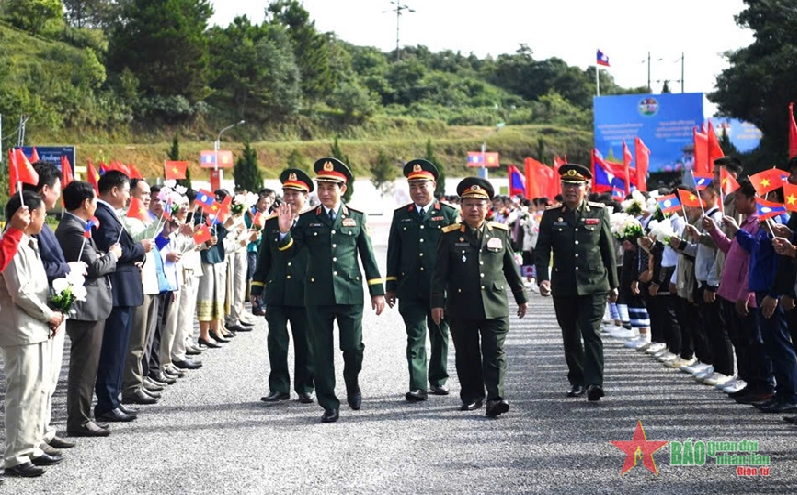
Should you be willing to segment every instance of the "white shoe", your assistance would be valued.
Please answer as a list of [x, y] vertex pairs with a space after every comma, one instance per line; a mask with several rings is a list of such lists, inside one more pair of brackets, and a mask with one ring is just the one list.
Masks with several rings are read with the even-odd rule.
[[702, 371], [701, 372], [694, 375], [694, 379], [699, 382], [701, 382], [706, 378], [711, 377], [714, 373], [714, 367], [712, 366], [708, 366]]
[[643, 352], [647, 350], [652, 344], [648, 341], [644, 341], [639, 344], [635, 349], [637, 351]]
[[733, 393], [738, 392], [742, 390], [747, 387], [747, 383], [743, 380], [737, 379], [735, 384], [732, 386], [726, 386], [723, 391], [727, 393]]
[[651, 343], [651, 345], [644, 351], [648, 354], [654, 354], [659, 352], [662, 350], [666, 349], [666, 344], [662, 343]]
[[721, 383], [725, 383], [731, 380], [733, 377], [719, 373], [715, 373], [711, 376], [706, 378], [701, 382], [704, 384], [713, 386]]
[[631, 348], [633, 349], [641, 343], [646, 341], [645, 336], [641, 335], [640, 335], [635, 338], [626, 341], [623, 345], [627, 348]]
[[715, 384], [715, 388], [718, 390], [724, 391], [725, 388], [735, 386], [737, 380], [735, 376], [731, 376], [731, 379], [726, 382], [722, 383], [723, 382]]
[[665, 355], [669, 354], [669, 350], [666, 348], [663, 349], [651, 355], [655, 358], [657, 359]]
[[675, 354], [668, 351], [667, 351], [662, 354], [656, 357], [659, 362], [662, 362], [671, 361], [679, 358], [679, 356]]
[[636, 337], [636, 331], [632, 329], [626, 329], [623, 327], [617, 327], [617, 329], [612, 331], [609, 335], [614, 338], [627, 339], [631, 339]]
[[675, 360], [665, 362], [664, 365], [669, 368], [677, 369], [683, 366], [687, 366], [691, 365], [694, 361], [694, 359], [684, 359], [680, 358]]
[[680, 368], [682, 372], [688, 373], [694, 376], [695, 375], [703, 372], [710, 366], [699, 361], [695, 361], [693, 365]]

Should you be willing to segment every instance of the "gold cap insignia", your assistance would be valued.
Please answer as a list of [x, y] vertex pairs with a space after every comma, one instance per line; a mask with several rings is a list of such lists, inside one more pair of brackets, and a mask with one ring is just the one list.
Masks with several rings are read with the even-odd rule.
[[572, 177], [580, 175], [576, 170], [572, 169], [571, 169], [567, 171], [565, 175], [568, 176]]
[[327, 162], [324, 163], [324, 167], [323, 167], [325, 172], [330, 172], [334, 171], [334, 167], [332, 163], [327, 161]]
[[418, 172], [422, 172], [422, 168], [420, 164], [415, 164], [413, 168], [413, 172], [418, 173]]
[[479, 185], [475, 184], [470, 187], [471, 192], [472, 191], [478, 191], [482, 189]]
[[297, 177], [295, 173], [290, 173], [289, 177], [289, 181], [296, 181], [297, 179]]

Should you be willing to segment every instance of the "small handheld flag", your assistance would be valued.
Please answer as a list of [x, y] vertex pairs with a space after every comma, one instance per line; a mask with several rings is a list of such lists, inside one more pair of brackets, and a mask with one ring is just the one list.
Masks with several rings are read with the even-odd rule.
[[137, 219], [141, 221], [146, 221], [147, 210], [144, 205], [142, 201], [138, 198], [131, 198], [130, 204], [126, 216], [129, 218]]
[[678, 192], [679, 199], [682, 205], [686, 207], [703, 207], [702, 202], [700, 198], [695, 194], [687, 190], [683, 190], [679, 189]]
[[712, 186], [714, 178], [713, 174], [702, 174], [694, 173], [693, 178], [695, 185], [695, 189], [699, 191], [706, 189]]
[[215, 202], [215, 197], [214, 193], [204, 190], [200, 190], [195, 200], [197, 205], [201, 207], [203, 211], [207, 211]]
[[210, 240], [211, 240], [212, 236], [210, 231], [207, 226], [202, 225], [195, 231], [193, 235], [193, 239], [196, 245], [200, 245]]
[[758, 197], [756, 201], [757, 213], [761, 220], [766, 220], [785, 213], [787, 211], [784, 205], [780, 203], [768, 201]]
[[797, 186], [787, 182], [783, 186], [783, 192], [785, 204], [786, 209], [793, 212], [797, 212]]
[[681, 208], [681, 204], [675, 194], [670, 194], [672, 195], [662, 196], [657, 200], [659, 208], [661, 209], [664, 214], [668, 215], [675, 212]]

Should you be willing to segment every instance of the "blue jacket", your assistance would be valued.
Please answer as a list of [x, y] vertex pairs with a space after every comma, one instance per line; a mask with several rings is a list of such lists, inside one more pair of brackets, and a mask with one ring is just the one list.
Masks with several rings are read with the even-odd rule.
[[779, 258], [773, 249], [768, 228], [760, 228], [756, 234], [752, 235], [747, 231], [739, 229], [736, 234], [736, 238], [740, 246], [746, 251], [750, 253], [749, 272], [748, 282], [750, 291], [758, 293], [763, 292], [773, 297], [779, 298], [774, 286], [779, 263]]
[[40, 233], [34, 237], [38, 239], [41, 260], [48, 278], [48, 282], [52, 282], [52, 280], [65, 277], [70, 272], [70, 268], [64, 257], [62, 249], [55, 235], [49, 226], [45, 222]]

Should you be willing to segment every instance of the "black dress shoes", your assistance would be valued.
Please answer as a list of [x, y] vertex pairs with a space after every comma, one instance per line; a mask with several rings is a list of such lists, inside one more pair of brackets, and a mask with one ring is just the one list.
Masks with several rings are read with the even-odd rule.
[[428, 399], [428, 392], [424, 390], [411, 390], [405, 394], [405, 397], [408, 402], [413, 402], [423, 401]]
[[5, 474], [9, 476], [13, 476], [29, 478], [41, 476], [45, 471], [40, 467], [33, 464], [29, 462], [23, 464], [19, 464], [10, 468], [5, 468]]
[[509, 412], [509, 402], [504, 399], [497, 399], [495, 400], [488, 400], [486, 408], [486, 416], [496, 418], [500, 415]]
[[174, 378], [167, 377], [161, 370], [157, 372], [150, 372], [150, 378], [158, 384], [167, 384], [171, 385], [178, 381]]
[[443, 386], [430, 385], [429, 391], [434, 395], [441, 395], [439, 396], [449, 395], [449, 390], [447, 387]]
[[139, 410], [127, 407], [123, 405], [119, 405], [119, 410], [123, 413], [130, 416], [137, 417], [139, 413]]
[[66, 449], [73, 448], [77, 445], [75, 442], [61, 438], [55, 435], [51, 440], [47, 442], [51, 447], [55, 448]]
[[136, 416], [131, 415], [123, 413], [119, 408], [117, 408], [101, 414], [95, 414], [96, 419], [102, 421], [111, 423], [112, 422], [130, 422], [135, 420]]
[[150, 391], [142, 388], [142, 390], [141, 390], [145, 396], [151, 397], [157, 399], [163, 398], [162, 397], [162, 392], [160, 392]]
[[290, 399], [290, 393], [275, 392], [271, 392], [267, 397], [261, 397], [261, 401], [266, 402], [274, 402], [285, 401]]
[[567, 397], [573, 398], [582, 396], [586, 391], [586, 387], [582, 385], [572, 385], [571, 389], [566, 393]]
[[63, 456], [53, 456], [46, 454], [36, 457], [31, 457], [31, 461], [34, 465], [39, 466], [46, 466], [55, 465], [60, 463], [64, 460]]
[[172, 364], [176, 367], [182, 369], [198, 369], [202, 367], [202, 363], [200, 361], [185, 359], [187, 360], [180, 360], [172, 361]]
[[142, 385], [145, 390], [149, 392], [162, 392], [165, 388], [164, 386], [154, 383], [149, 377], [145, 377]]
[[199, 344], [201, 344], [205, 346], [210, 349], [217, 349], [222, 347], [218, 344], [212, 341], [214, 339], [208, 340], [204, 340], [201, 336], [198, 340]]
[[210, 335], [212, 339], [219, 343], [228, 343], [231, 341], [225, 338], [226, 337], [219, 336], [211, 332]]
[[245, 332], [248, 330], [247, 329], [240, 325], [226, 325], [226, 328], [234, 332]]
[[347, 399], [349, 405], [352, 410], [361, 410], [361, 405], [362, 397], [360, 392], [348, 396]]
[[[152, 405], [158, 403], [158, 398], [152, 396], [142, 390], [137, 390], [134, 394], [130, 396], [122, 396], [122, 404]], [[154, 393], [159, 393], [157, 392], [151, 392]]]
[[603, 390], [601, 386], [596, 384], [591, 384], [588, 388], [587, 393], [589, 401], [598, 401], [605, 395]]
[[299, 395], [299, 402], [303, 404], [309, 404], [314, 403], [314, 401], [313, 394], [309, 392], [300, 392]]
[[483, 407], [483, 399], [478, 399], [476, 400], [472, 400], [464, 401], [460, 409], [462, 411], [472, 411], [479, 408]]
[[67, 431], [68, 435], [75, 437], [105, 437], [109, 436], [110, 432], [108, 429], [104, 429], [99, 426], [93, 422], [88, 422], [83, 425], [77, 429]]
[[322, 423], [334, 423], [338, 421], [339, 417], [339, 409], [325, 409], [324, 413], [321, 419]]

